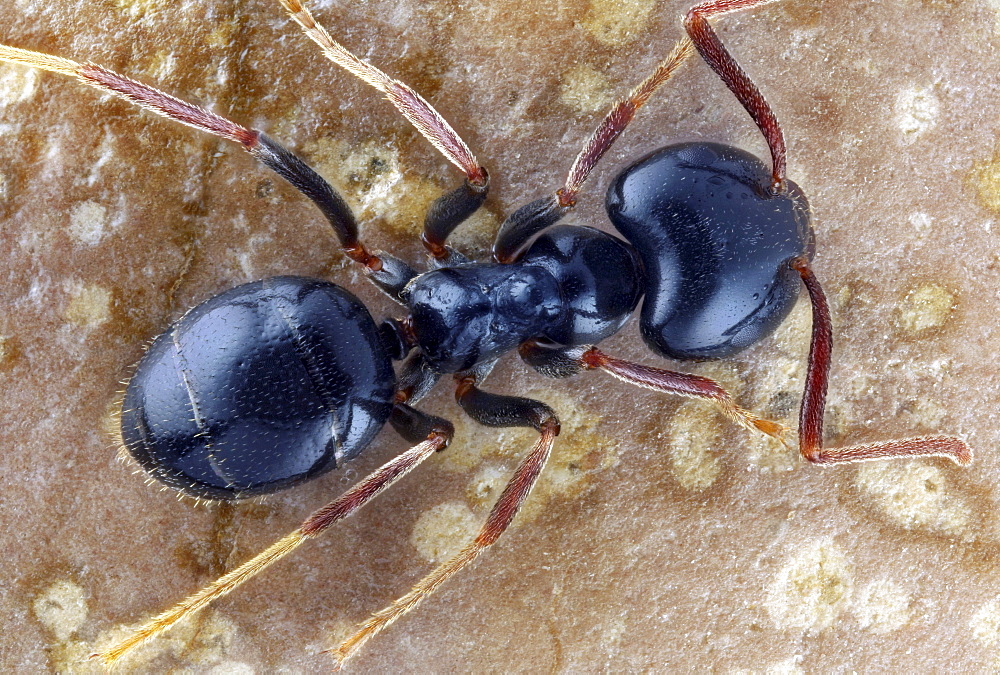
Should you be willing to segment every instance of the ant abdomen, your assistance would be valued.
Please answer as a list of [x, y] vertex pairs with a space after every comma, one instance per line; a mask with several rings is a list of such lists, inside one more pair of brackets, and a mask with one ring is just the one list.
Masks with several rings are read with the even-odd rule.
[[654, 351], [674, 359], [721, 358], [738, 352], [774, 331], [791, 310], [800, 290], [800, 275], [787, 264], [796, 257], [813, 258], [814, 240], [807, 200], [797, 185], [787, 180], [783, 192], [773, 192], [771, 171], [757, 157], [736, 148], [714, 143], [687, 143], [662, 148], [622, 172], [609, 187], [605, 204], [612, 223], [638, 251], [644, 265], [646, 298], [641, 313], [640, 328], [645, 341]]
[[394, 371], [371, 315], [356, 297], [332, 283], [297, 277], [277, 277], [238, 286], [191, 309], [154, 341], [129, 382], [124, 399], [121, 428], [126, 449], [152, 476], [192, 497], [227, 500], [274, 492], [317, 476], [360, 454], [391, 413], [395, 382]]

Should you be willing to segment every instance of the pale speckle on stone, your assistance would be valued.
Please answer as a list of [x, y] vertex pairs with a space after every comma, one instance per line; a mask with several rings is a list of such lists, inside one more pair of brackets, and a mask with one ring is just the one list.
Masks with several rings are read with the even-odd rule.
[[943, 326], [949, 317], [955, 304], [955, 296], [945, 288], [937, 284], [926, 283], [910, 291], [900, 306], [899, 321], [901, 328], [910, 333], [918, 333], [929, 329]]
[[903, 135], [904, 142], [911, 143], [935, 125], [940, 111], [940, 101], [931, 87], [916, 87], [902, 91], [898, 94], [896, 102], [897, 124]]
[[999, 597], [984, 604], [973, 616], [969, 622], [969, 627], [974, 638], [987, 647], [994, 647], [1000, 644], [1000, 597]]
[[24, 66], [3, 64], [0, 68], [0, 107], [4, 107], [31, 99], [37, 90], [38, 84], [38, 71]]
[[612, 88], [606, 76], [587, 64], [576, 64], [563, 75], [560, 91], [560, 101], [578, 114], [599, 112], [609, 109], [615, 98]]
[[814, 631], [820, 631], [830, 626], [836, 621], [850, 599], [853, 583], [853, 573], [846, 557], [832, 539], [821, 539], [804, 545], [792, 554], [774, 578], [768, 590], [765, 605], [768, 612], [777, 627], [783, 629], [796, 628]]
[[92, 200], [75, 204], [72, 208], [69, 215], [70, 223], [67, 229], [69, 233], [76, 241], [89, 246], [97, 245], [108, 232], [108, 211], [105, 206]]
[[116, 0], [115, 4], [119, 10], [125, 13], [133, 19], [145, 17], [148, 14], [154, 14], [164, 7], [164, 0]]
[[768, 675], [798, 675], [805, 672], [801, 666], [802, 656], [796, 655], [768, 666], [765, 672]]
[[995, 29], [996, 33], [1000, 34], [1000, 0], [987, 0], [986, 4], [989, 8], [993, 10], [996, 15], [995, 18]]
[[592, 0], [589, 10], [581, 24], [595, 40], [607, 45], [621, 45], [630, 43], [640, 35], [656, 5], [656, 0]]
[[930, 234], [933, 224], [933, 220], [931, 216], [924, 212], [917, 212], [910, 214], [908, 219], [910, 223], [919, 234]]
[[440, 563], [450, 558], [473, 538], [481, 523], [479, 518], [462, 502], [451, 501], [439, 504], [429, 509], [420, 515], [412, 529], [410, 541], [421, 557], [429, 562]]
[[511, 476], [511, 472], [496, 464], [485, 464], [479, 468], [466, 488], [466, 496], [472, 504], [489, 508], [499, 496], [504, 486]]
[[721, 471], [720, 463], [713, 453], [718, 448], [721, 429], [719, 414], [711, 405], [701, 401], [690, 401], [683, 404], [671, 420], [667, 434], [670, 457], [674, 475], [681, 486], [688, 490], [697, 491], [705, 490], [713, 484]]
[[852, 611], [861, 627], [877, 634], [885, 634], [901, 628], [909, 622], [913, 616], [912, 599], [905, 589], [897, 583], [887, 578], [871, 583], [859, 591], [853, 601]]
[[620, 644], [622, 637], [627, 633], [627, 622], [625, 616], [618, 616], [609, 620], [602, 628], [600, 635], [600, 645], [605, 650], [616, 647]]
[[[768, 665], [762, 672], [766, 675], [798, 675], [805, 672], [801, 666], [802, 658], [800, 655], [795, 655], [781, 661]], [[729, 675], [757, 675], [761, 671], [756, 669], [747, 669], [742, 668], [729, 671]]]
[[88, 612], [85, 590], [70, 580], [61, 580], [53, 583], [35, 598], [33, 608], [36, 618], [53, 633], [57, 641], [63, 642], [69, 639], [85, 622]]
[[110, 317], [111, 294], [109, 290], [98, 285], [91, 284], [77, 286], [72, 292], [64, 314], [66, 321], [81, 327], [94, 328], [107, 321]]
[[971, 510], [960, 497], [950, 492], [943, 470], [936, 465], [917, 461], [904, 463], [888, 462], [862, 464], [858, 466], [855, 481], [860, 499], [882, 512], [888, 519], [904, 529], [919, 529], [956, 536], [968, 537]]

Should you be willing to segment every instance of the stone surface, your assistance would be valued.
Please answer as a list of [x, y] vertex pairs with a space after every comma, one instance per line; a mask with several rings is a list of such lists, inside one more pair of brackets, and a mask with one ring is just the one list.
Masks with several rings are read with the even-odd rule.
[[[966, 470], [937, 460], [819, 470], [721, 420], [714, 410], [628, 388], [594, 373], [566, 383], [546, 381], [510, 358], [494, 374], [493, 389], [533, 394], [554, 403], [565, 421], [556, 456], [526, 513], [495, 549], [370, 645], [351, 666], [357, 672], [683, 670], [753, 671], [983, 671], [1000, 668], [1000, 533], [998, 527], [997, 317], [1000, 306], [1000, 102], [997, 3], [984, 0], [788, 0], [718, 22], [722, 35], [774, 104], [789, 139], [789, 175], [809, 193], [818, 229], [817, 271], [832, 300], [837, 341], [827, 439], [839, 443], [948, 430], [966, 436], [978, 455]], [[295, 527], [302, 517], [405, 446], [388, 431], [352, 467], [261, 503], [198, 508], [152, 488], [116, 461], [109, 421], [117, 390], [146, 343], [187, 307], [240, 282], [274, 274], [321, 275], [356, 290], [380, 315], [392, 310], [347, 267], [313, 208], [232, 145], [134, 110], [60, 76], [0, 65], [0, 419], [1, 614], [6, 618], [0, 660], [3, 671], [89, 671], [86, 655], [131, 624], [170, 605]], [[456, 173], [374, 93], [324, 61], [272, 1], [10, 0], [0, 9], [1, 41], [109, 66], [268, 132], [287, 143], [337, 184], [364, 220], [365, 237], [414, 261], [421, 255], [415, 237], [428, 202], [457, 183]], [[640, 80], [679, 35], [679, 15], [691, 1], [544, 0], [521, 3], [323, 0], [312, 8], [347, 46], [423, 92], [463, 135], [492, 171], [495, 189], [484, 213], [456, 236], [464, 248], [481, 254], [503, 213], [556, 187], [611, 97]], [[303, 672], [328, 668], [324, 648], [417, 581], [443, 549], [439, 529], [467, 533], [469, 511], [481, 520], [531, 433], [482, 429], [464, 421], [444, 386], [426, 406], [457, 421], [457, 443], [360, 515], [146, 649], [127, 668], [138, 671]], [[572, 221], [606, 228], [601, 193], [618, 167], [667, 142], [700, 139], [730, 142], [762, 154], [764, 144], [737, 104], [703, 64], [694, 61], [642, 113], [594, 177]], [[778, 335], [731, 361], [690, 367], [723, 381], [754, 411], [793, 419], [808, 337], [808, 314], [802, 303]], [[632, 325], [605, 346], [614, 353], [654, 363]]]

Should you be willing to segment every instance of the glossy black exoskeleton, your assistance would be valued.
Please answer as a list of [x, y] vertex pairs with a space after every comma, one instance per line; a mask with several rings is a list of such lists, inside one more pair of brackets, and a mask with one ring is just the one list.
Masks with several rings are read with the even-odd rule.
[[[512, 349], [545, 376], [564, 377], [595, 368], [638, 386], [712, 401], [731, 419], [749, 429], [781, 439], [786, 428], [740, 408], [723, 388], [707, 378], [624, 361], [593, 346], [619, 331], [644, 297], [639, 325], [652, 351], [678, 360], [729, 357], [771, 333], [788, 314], [803, 282], [813, 306], [813, 334], [799, 422], [799, 452], [816, 464], [938, 454], [966, 464], [972, 453], [961, 439], [943, 436], [901, 439], [837, 448], [823, 447], [823, 417], [832, 343], [829, 307], [810, 265], [814, 247], [808, 204], [798, 187], [786, 178], [785, 140], [773, 111], [709, 26], [709, 17], [761, 4], [770, 0], [706, 0], [689, 11], [684, 23], [687, 34], [651, 75], [612, 108], [579, 153], [561, 190], [516, 209], [501, 226], [493, 246], [494, 262], [472, 262], [445, 244], [450, 232], [484, 204], [490, 177], [455, 131], [415, 91], [354, 56], [330, 37], [298, 0], [280, 0], [287, 11], [333, 61], [381, 91], [467, 177], [463, 185], [435, 201], [427, 214], [422, 237], [433, 268], [421, 274], [388, 253], [367, 250], [348, 204], [307, 164], [264, 134], [97, 66], [0, 45], [0, 59], [64, 74], [183, 123], [237, 143], [314, 202], [330, 224], [344, 252], [376, 286], [400, 304], [405, 316], [377, 325], [358, 298], [327, 281], [279, 276], [237, 287], [192, 308], [153, 342], [127, 386], [120, 425], [126, 449], [152, 477], [193, 497], [228, 500], [277, 491], [317, 476], [360, 454], [387, 422], [414, 444], [308, 518], [292, 533], [98, 655], [110, 666], [135, 647], [224, 594], [358, 509], [452, 440], [454, 425], [412, 407], [445, 375], [453, 375], [457, 403], [475, 421], [487, 426], [530, 426], [539, 437], [519, 464], [474, 540], [389, 607], [376, 614], [334, 653], [340, 662], [498, 540], [515, 516], [545, 465], [561, 427], [554, 411], [541, 401], [491, 393], [480, 388], [496, 360]], [[696, 49], [750, 114], [768, 143], [772, 168], [737, 148], [709, 143], [690, 143], [663, 148], [622, 171], [612, 182], [605, 200], [609, 219], [627, 241], [588, 227], [558, 225], [591, 173], [643, 104]], [[403, 360], [397, 375], [391, 361]]]
[[317, 476], [360, 454], [390, 416], [396, 376], [373, 319], [358, 299], [340, 287], [325, 281], [295, 277], [277, 277], [245, 284], [214, 297], [192, 309], [153, 342], [130, 381], [124, 398], [121, 428], [126, 449], [153, 477], [196, 498], [231, 499], [273, 492]]
[[788, 314], [799, 294], [800, 275], [787, 263], [798, 256], [814, 257], [814, 240], [808, 204], [799, 187], [789, 180], [782, 195], [772, 193], [770, 171], [759, 159], [743, 150], [713, 143], [690, 143], [663, 148], [625, 170], [610, 184], [605, 204], [612, 223], [639, 251], [645, 268], [645, 298], [639, 323], [643, 337], [654, 351], [676, 360], [729, 357], [772, 333]]
[[467, 370], [496, 358], [531, 338], [544, 338], [564, 346], [595, 344], [618, 331], [635, 308], [641, 295], [639, 259], [629, 245], [610, 235], [588, 227], [554, 226], [538, 237], [518, 262], [504, 265], [475, 263], [428, 272], [415, 278], [404, 291], [403, 299], [412, 316], [417, 346], [432, 366], [446, 373]]

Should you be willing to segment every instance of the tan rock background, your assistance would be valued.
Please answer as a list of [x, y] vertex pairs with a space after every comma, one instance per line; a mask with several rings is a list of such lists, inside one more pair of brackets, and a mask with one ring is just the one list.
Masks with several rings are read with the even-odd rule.
[[[1000, 6], [994, 0], [790, 0], [719, 22], [721, 34], [769, 96], [790, 139], [790, 176], [806, 189], [815, 211], [819, 250], [816, 266], [834, 305], [837, 339], [828, 436], [835, 443], [950, 430], [968, 437], [978, 456], [967, 470], [934, 460], [817, 470], [723, 422], [710, 408], [631, 389], [594, 374], [565, 383], [546, 381], [510, 358], [494, 375], [495, 390], [536, 394], [556, 406], [565, 420], [558, 453], [525, 515], [495, 550], [376, 641], [351, 666], [357, 671], [634, 671], [680, 669], [755, 672], [918, 670], [986, 671], [1000, 668], [1000, 551], [997, 439], [1000, 182]], [[106, 428], [116, 392], [148, 340], [191, 305], [240, 282], [274, 274], [322, 275], [354, 289], [380, 314], [391, 310], [346, 266], [313, 208], [233, 146], [106, 99], [62, 77], [0, 65], [0, 516], [0, 615], [5, 617], [0, 663], [5, 671], [87, 671], [86, 655], [130, 624], [161, 610], [296, 526], [303, 516], [405, 446], [388, 431], [350, 469], [258, 504], [198, 509], [150, 487], [118, 462]], [[428, 202], [459, 181], [454, 171], [373, 92], [327, 64], [272, 1], [11, 0], [0, 7], [0, 41], [109, 66], [272, 133], [326, 174], [357, 208], [370, 241], [417, 261], [416, 234]], [[325, 0], [312, 8], [347, 46], [420, 90], [453, 123], [492, 171], [495, 188], [486, 213], [456, 238], [468, 250], [482, 252], [503, 213], [556, 187], [609, 101], [642, 78], [679, 35], [679, 16], [692, 0], [481, 2], [390, 0], [359, 3]], [[443, 387], [427, 408], [456, 420], [462, 439], [358, 517], [154, 644], [128, 665], [131, 670], [231, 673], [324, 671], [331, 662], [319, 652], [403, 591], [470, 535], [531, 435], [470, 427]], [[741, 109], [704, 65], [694, 62], [644, 111], [594, 179], [573, 220], [603, 227], [602, 193], [614, 172], [660, 144], [695, 139], [726, 141], [762, 153], [765, 146]], [[793, 419], [807, 344], [808, 316], [802, 303], [778, 335], [732, 361], [691, 368], [726, 382], [747, 406], [772, 416]], [[654, 363], [632, 326], [606, 345], [611, 352]]]

